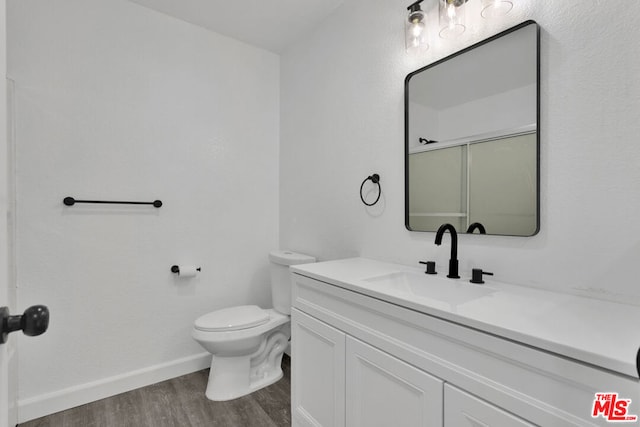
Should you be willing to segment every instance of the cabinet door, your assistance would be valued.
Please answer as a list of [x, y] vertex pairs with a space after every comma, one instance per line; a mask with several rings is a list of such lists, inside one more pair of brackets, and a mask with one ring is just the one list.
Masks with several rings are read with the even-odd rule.
[[344, 380], [345, 368], [345, 334], [334, 328], [295, 309], [292, 309], [292, 377], [292, 426], [306, 426], [343, 427], [345, 422], [345, 384]]
[[444, 414], [445, 427], [527, 427], [525, 426], [533, 427], [534, 425], [503, 410], [487, 402], [449, 385], [445, 383], [444, 392], [445, 409]]
[[352, 427], [396, 427], [443, 426], [443, 382], [436, 378], [392, 356], [351, 337], [347, 337], [346, 412], [347, 426]]

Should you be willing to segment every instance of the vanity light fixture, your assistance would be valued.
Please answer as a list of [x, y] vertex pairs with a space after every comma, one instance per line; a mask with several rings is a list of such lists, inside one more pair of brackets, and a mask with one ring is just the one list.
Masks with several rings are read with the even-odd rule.
[[[480, 16], [487, 19], [503, 17], [513, 9], [515, 0], [429, 0], [435, 8], [437, 2], [438, 12], [438, 23], [433, 22], [433, 27], [437, 27], [439, 37], [443, 39], [454, 39], [461, 36], [467, 29], [466, 15], [467, 3], [480, 1]], [[420, 3], [425, 0], [418, 0], [407, 7], [409, 13], [405, 23], [405, 30], [406, 52], [411, 53], [420, 53], [429, 49], [430, 29], [432, 25], [428, 24], [427, 13], [421, 9]], [[426, 8], [428, 10], [432, 7], [430, 3]]]
[[466, 29], [465, 12], [465, 3], [469, 0], [439, 0], [439, 34], [441, 38], [448, 39], [456, 38], [463, 34]]
[[408, 8], [409, 12], [406, 22], [405, 36], [406, 44], [406, 49], [408, 53], [414, 53], [423, 52], [429, 49], [428, 38], [428, 34], [426, 26], [426, 13], [421, 10], [420, 3], [424, 0], [418, 0], [410, 5]]

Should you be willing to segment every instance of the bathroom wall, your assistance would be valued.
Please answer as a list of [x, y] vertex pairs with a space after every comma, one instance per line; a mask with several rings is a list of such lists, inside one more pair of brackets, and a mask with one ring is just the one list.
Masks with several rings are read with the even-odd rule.
[[[47, 304], [52, 312], [50, 330], [38, 339], [20, 336], [20, 421], [208, 366], [210, 358], [190, 336], [194, 319], [203, 313], [226, 306], [251, 303], [270, 306], [267, 252], [278, 246], [279, 56], [213, 33], [124, 0], [8, 0], [9, 75], [15, 81], [18, 217], [18, 296], [21, 309], [35, 303]], [[163, 201], [161, 209], [145, 206], [63, 206], [64, 196], [86, 199]], [[179, 279], [169, 271], [174, 262], [202, 266], [202, 273], [194, 279]]]
[[[454, 44], [435, 41], [423, 57], [410, 57], [404, 52], [403, 27], [407, 6], [391, 0], [349, 0], [320, 26], [283, 55], [281, 62], [281, 172], [280, 231], [281, 246], [317, 255], [322, 261], [357, 255], [417, 266], [418, 260], [434, 259], [445, 269], [450, 245], [434, 246], [434, 233], [409, 232], [404, 228], [403, 137], [403, 83], [407, 73], [529, 18], [541, 25], [541, 230], [535, 237], [460, 236], [459, 254], [462, 272], [477, 266], [495, 273], [497, 279], [532, 286], [586, 294], [597, 297], [640, 303], [636, 267], [640, 254], [640, 145], [637, 138], [640, 106], [640, 58], [637, 54], [639, 2], [626, 2], [623, 9], [613, 8], [606, 2], [581, 2], [577, 0], [559, 2], [517, 1], [511, 15], [496, 24], [485, 20], [483, 29], [471, 32]], [[362, 180], [375, 171], [380, 174], [383, 195], [378, 205], [370, 208], [363, 206], [357, 193]]]

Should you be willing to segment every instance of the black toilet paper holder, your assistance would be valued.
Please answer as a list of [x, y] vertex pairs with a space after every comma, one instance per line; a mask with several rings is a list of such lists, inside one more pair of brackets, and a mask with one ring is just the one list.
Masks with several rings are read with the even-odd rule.
[[[171, 272], [174, 273], [178, 274], [180, 271], [179, 267], [178, 265], [175, 265], [171, 266]], [[199, 272], [201, 271], [201, 267], [199, 267], [195, 269]]]

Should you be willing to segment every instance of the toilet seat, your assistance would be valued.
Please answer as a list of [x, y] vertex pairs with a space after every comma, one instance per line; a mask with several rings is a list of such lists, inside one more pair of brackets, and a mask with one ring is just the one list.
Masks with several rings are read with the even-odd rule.
[[246, 305], [227, 308], [215, 311], [204, 315], [196, 319], [194, 327], [198, 330], [208, 332], [216, 332], [233, 331], [251, 328], [262, 325], [268, 322], [270, 317], [267, 311], [255, 305]]

